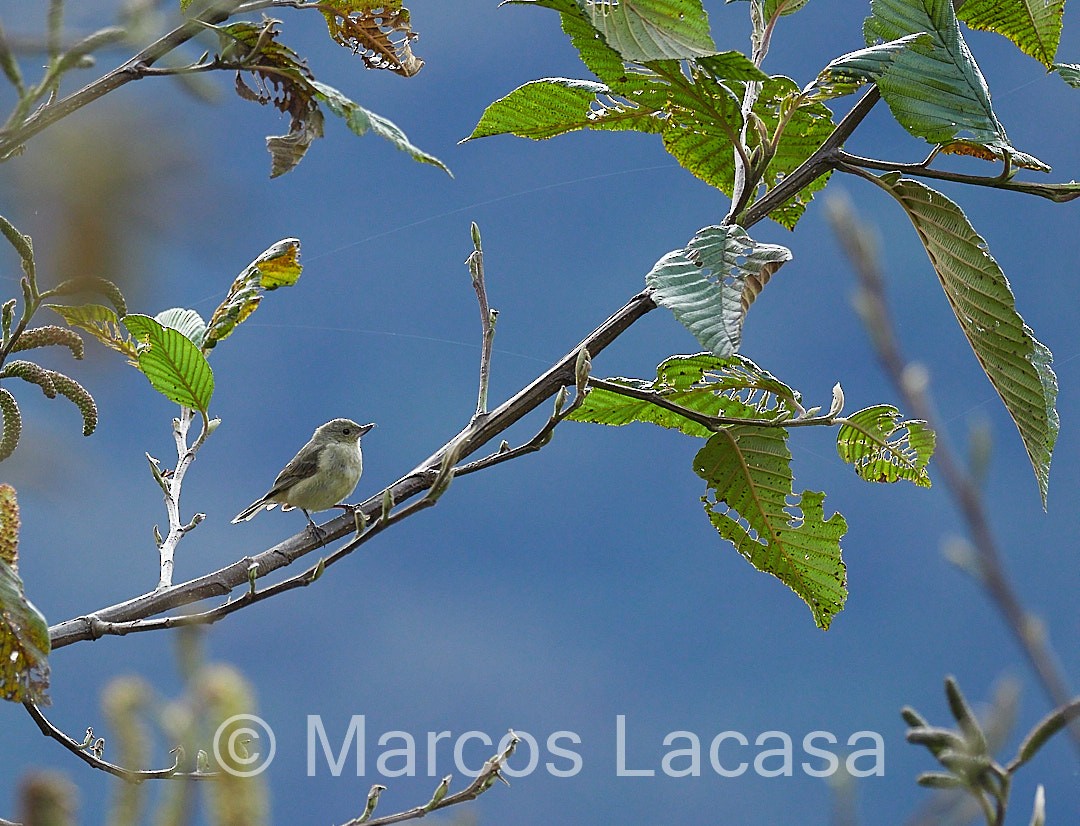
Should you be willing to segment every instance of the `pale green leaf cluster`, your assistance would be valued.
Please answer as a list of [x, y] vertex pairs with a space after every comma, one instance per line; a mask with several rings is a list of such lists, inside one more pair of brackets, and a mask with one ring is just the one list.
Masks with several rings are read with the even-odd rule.
[[[520, 0], [523, 4], [544, 6], [561, 12], [562, 26], [584, 62], [600, 82], [562, 78], [547, 78], [527, 83], [490, 105], [467, 140], [506, 133], [538, 140], [582, 129], [660, 134], [666, 149], [691, 173], [730, 196], [734, 190], [735, 148], [743, 139], [742, 100], [750, 83], [764, 84], [753, 108], [753, 119], [769, 133], [747, 130], [745, 153], [761, 155], [762, 167], [754, 170], [766, 190], [772, 189], [807, 159], [833, 129], [831, 112], [821, 103], [803, 95], [792, 81], [781, 77], [771, 78], [739, 51], [718, 52], [708, 35], [707, 17], [699, 0], [632, 0], [616, 4], [565, 0]], [[769, 215], [787, 228], [792, 228], [816, 191], [826, 184], [823, 175]], [[787, 3], [779, 14], [794, 11], [797, 4]]]
[[882, 95], [898, 122], [912, 134], [940, 147], [946, 152], [971, 155], [990, 160], [1006, 160], [1013, 165], [1043, 171], [1050, 169], [1039, 160], [1014, 148], [992, 108], [987, 84], [961, 33], [951, 0], [872, 0], [872, 15], [863, 23], [867, 44], [892, 42], [913, 34], [925, 33], [929, 39], [922, 39], [897, 53], [888, 67], [876, 80]]

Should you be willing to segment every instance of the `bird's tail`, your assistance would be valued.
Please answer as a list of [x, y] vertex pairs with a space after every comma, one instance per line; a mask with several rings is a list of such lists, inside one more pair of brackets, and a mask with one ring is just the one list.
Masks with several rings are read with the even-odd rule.
[[231, 520], [231, 524], [236, 524], [243, 521], [247, 521], [251, 519], [263, 509], [270, 509], [276, 506], [277, 503], [272, 502], [268, 502], [263, 498], [252, 503], [238, 514]]

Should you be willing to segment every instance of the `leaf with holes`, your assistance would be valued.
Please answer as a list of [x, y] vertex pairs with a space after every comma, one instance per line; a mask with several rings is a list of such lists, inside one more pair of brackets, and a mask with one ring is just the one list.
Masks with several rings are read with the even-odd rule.
[[609, 46], [625, 60], [640, 63], [666, 59], [683, 60], [715, 53], [716, 49], [710, 35], [708, 18], [700, 0], [621, 0], [617, 2], [582, 2], [578, 0], [504, 0], [510, 4], [542, 6], [573, 15], [590, 24]]
[[120, 319], [112, 308], [101, 305], [89, 304], [74, 306], [48, 304], [43, 305], [60, 315], [68, 325], [86, 331], [103, 344], [126, 356], [133, 364], [137, 356], [137, 348], [128, 333], [120, 324]]
[[893, 63], [899, 54], [914, 44], [930, 45], [931, 37], [924, 33], [910, 35], [888, 42], [875, 45], [843, 55], [831, 61], [802, 92], [816, 100], [828, 100], [853, 93], [865, 83], [877, 81]]
[[706, 226], [692, 238], [686, 248], [670, 252], [658, 261], [646, 278], [646, 284], [654, 290], [654, 301], [669, 309], [706, 349], [718, 357], [727, 357], [737, 352], [747, 311], [777, 269], [792, 258], [791, 252], [783, 246], [754, 242], [740, 226]]
[[286, 238], [276, 243], [262, 253], [237, 276], [223, 302], [216, 308], [207, 326], [201, 348], [203, 353], [208, 353], [221, 341], [228, 337], [234, 329], [255, 311], [262, 299], [263, 292], [294, 285], [302, 274], [302, 266], [299, 261], [300, 243], [298, 239]]
[[721, 536], [731, 541], [742, 556], [759, 570], [777, 577], [807, 603], [819, 628], [828, 629], [834, 616], [843, 608], [847, 596], [846, 567], [841, 557], [840, 541], [848, 528], [844, 519], [838, 512], [825, 521], [822, 504], [825, 494], [808, 490], [796, 497], [792, 487], [791, 456], [787, 446], [787, 432], [781, 428], [738, 425], [727, 428], [713, 435], [693, 460], [694, 471], [705, 480], [709, 491], [702, 500], [709, 518]]
[[654, 395], [667, 403], [708, 415], [754, 419], [777, 419], [790, 417], [802, 411], [799, 394], [740, 354], [721, 359], [706, 353], [671, 357], [658, 366], [656, 381], [612, 377], [608, 382], [621, 385], [640, 395], [636, 398], [602, 387], [591, 387], [581, 405], [568, 416], [570, 420], [615, 426], [638, 422], [647, 422], [678, 430], [690, 436], [708, 438], [714, 431], [646, 398], [641, 398], [640, 393]]
[[951, 0], [872, 0], [872, 15], [864, 21], [864, 34], [868, 44], [892, 41], [910, 34], [925, 32], [931, 37], [925, 44], [916, 44], [898, 54], [890, 67], [877, 81], [881, 93], [898, 122], [912, 134], [941, 147], [943, 152], [970, 155], [988, 160], [1009, 159], [1013, 165], [1043, 171], [1050, 170], [1040, 160], [1014, 149], [992, 108], [986, 82], [961, 34]]
[[175, 329], [164, 327], [150, 316], [129, 313], [122, 321], [140, 345], [137, 358], [139, 368], [157, 391], [179, 405], [207, 413], [214, 388], [213, 373], [203, 353], [191, 340]]
[[892, 483], [902, 479], [928, 489], [932, 484], [926, 469], [935, 448], [935, 434], [923, 420], [902, 420], [899, 410], [893, 406], [884, 404], [866, 408], [846, 417], [837, 434], [837, 450], [842, 460], [854, 466], [857, 475], [866, 481]]
[[968, 0], [957, 10], [957, 17], [972, 28], [994, 32], [1007, 37], [1025, 53], [1043, 63], [1048, 70], [1052, 68], [1062, 29], [1065, 0]]
[[387, 70], [408, 78], [417, 74], [425, 63], [413, 53], [411, 44], [419, 36], [411, 27], [409, 10], [402, 7], [401, 0], [323, 0], [319, 7], [326, 19], [330, 35], [336, 42], [358, 54], [368, 68]]
[[942, 194], [914, 180], [900, 178], [896, 172], [878, 179], [907, 212], [926, 250], [956, 316], [983, 369], [1003, 401], [1019, 431], [1035, 473], [1044, 508], [1046, 503], [1050, 462], [1059, 429], [1059, 418], [1055, 406], [1058, 387], [1049, 349], [1039, 342], [1015, 309], [1015, 300], [1006, 276], [988, 250], [986, 242], [976, 232], [959, 206]]
[[[218, 28], [222, 59], [237, 61], [239, 67], [235, 78], [236, 90], [240, 97], [265, 105], [270, 104], [291, 118], [289, 132], [285, 135], [267, 137], [267, 146], [272, 158], [271, 177], [276, 177], [293, 169], [301, 160], [314, 140], [323, 135], [323, 119], [312, 84], [313, 75], [304, 62], [294, 50], [276, 40], [280, 32], [280, 21], [269, 20], [262, 24], [239, 22]], [[254, 88], [247, 85], [242, 76], [243, 71], [249, 73], [254, 81]]]

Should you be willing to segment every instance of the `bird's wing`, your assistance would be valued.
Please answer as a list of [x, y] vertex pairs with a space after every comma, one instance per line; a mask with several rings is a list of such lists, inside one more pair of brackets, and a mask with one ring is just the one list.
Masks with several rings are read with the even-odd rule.
[[281, 470], [269, 491], [264, 497], [265, 499], [282, 492], [297, 483], [315, 474], [318, 468], [316, 452], [302, 450]]

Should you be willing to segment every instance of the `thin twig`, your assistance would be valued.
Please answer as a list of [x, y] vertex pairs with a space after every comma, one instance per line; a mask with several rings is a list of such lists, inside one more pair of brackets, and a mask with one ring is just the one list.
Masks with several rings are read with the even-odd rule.
[[[1010, 581], [978, 486], [956, 456], [945, 439], [924, 380], [919, 380], [902, 354], [888, 305], [879, 262], [866, 233], [852, 213], [834, 199], [830, 210], [833, 226], [859, 280], [857, 307], [865, 325], [869, 330], [881, 366], [915, 417], [926, 421], [937, 434], [934, 462], [966, 524], [976, 553], [978, 580], [1003, 618], [1037, 676], [1044, 691], [1054, 706], [1066, 706], [1074, 697], [1052, 653], [1037, 629], [1038, 623], [1022, 605]], [[1080, 754], [1080, 727], [1073, 725], [1069, 730], [1073, 744]]]
[[147, 780], [166, 779], [209, 780], [219, 778], [220, 772], [178, 772], [178, 766], [183, 756], [182, 751], [178, 751], [173, 767], [157, 770], [134, 770], [121, 767], [97, 757], [88, 750], [93, 739], [93, 729], [87, 729], [87, 735], [83, 743], [74, 740], [50, 722], [33, 702], [27, 702], [23, 705], [43, 734], [55, 740], [90, 766], [129, 782], [141, 782]]
[[[476, 799], [498, 781], [506, 782], [501, 773], [502, 767], [513, 753], [520, 739], [511, 731], [511, 738], [505, 749], [485, 762], [479, 773], [465, 789], [452, 795], [440, 796], [445, 794], [445, 787], [449, 782], [449, 778], [445, 778], [430, 802], [406, 811], [373, 819], [368, 819], [373, 808], [369, 801], [368, 811], [362, 816], [346, 822], [343, 826], [383, 826], [423, 817], [431, 812]], [[373, 787], [375, 801], [384, 787]]]
[[[1080, 184], [1072, 183], [1041, 184], [1034, 182], [1017, 181], [999, 176], [978, 176], [928, 168], [925, 161], [920, 163], [900, 163], [881, 160], [854, 155], [839, 149], [835, 154], [838, 162], [849, 167], [864, 169], [872, 169], [886, 172], [899, 171], [912, 176], [958, 183], [1013, 191], [1045, 198], [1058, 203], [1064, 203], [1080, 197]], [[844, 166], [839, 166], [841, 171], [852, 171]]]
[[484, 261], [480, 233], [477, 225], [474, 221], [471, 225], [471, 231], [474, 249], [466, 261], [470, 272], [472, 285], [476, 293], [481, 317], [482, 339], [478, 399], [475, 417], [487, 414], [492, 348], [498, 311], [490, 308], [486, 291]]

